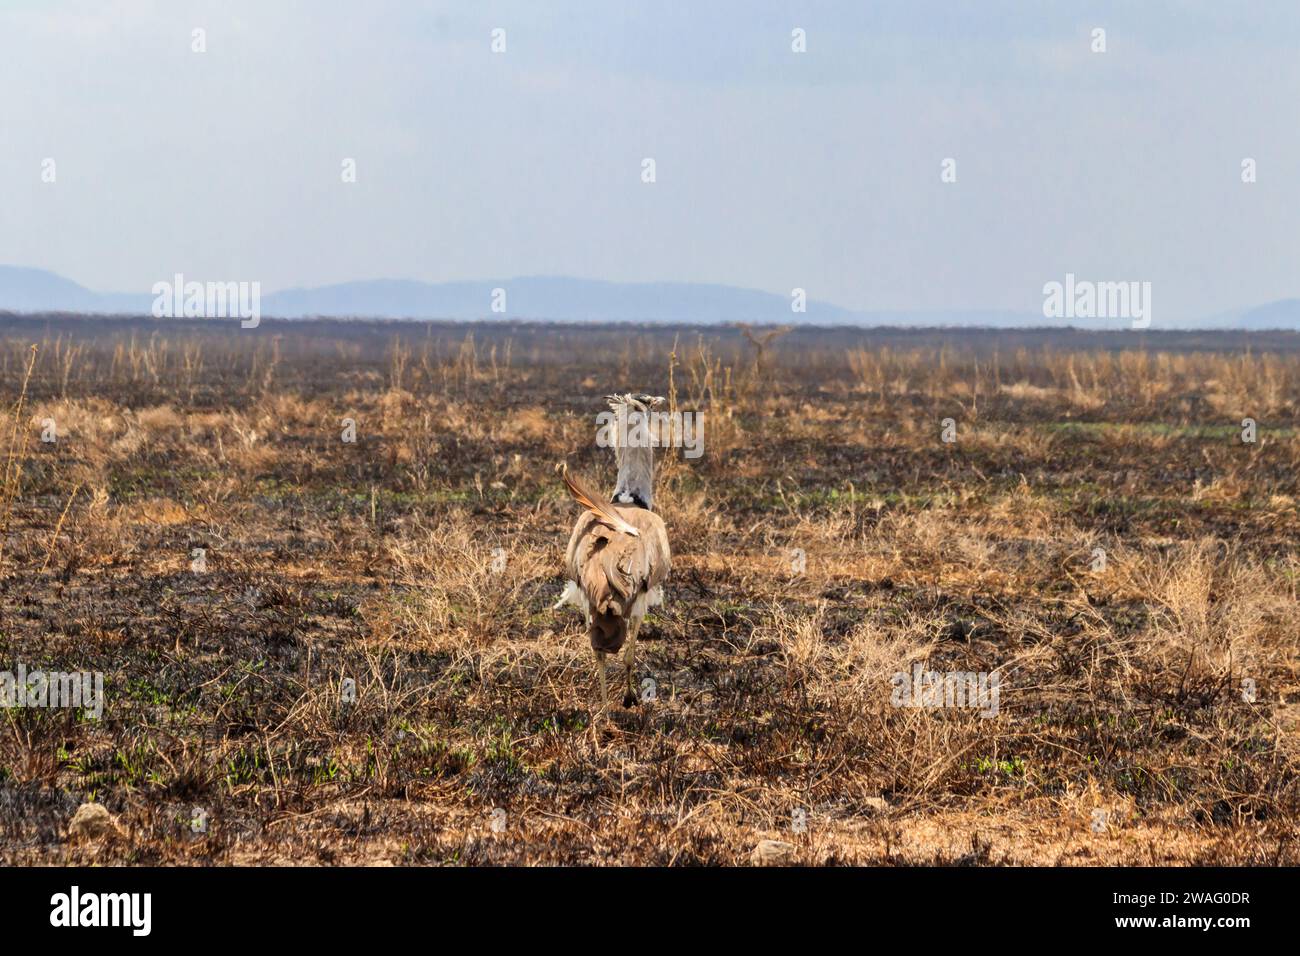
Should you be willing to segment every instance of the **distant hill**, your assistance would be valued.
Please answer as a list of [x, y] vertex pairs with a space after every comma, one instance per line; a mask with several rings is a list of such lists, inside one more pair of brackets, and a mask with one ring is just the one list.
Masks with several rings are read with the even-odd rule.
[[[315, 316], [349, 318], [466, 319], [495, 318], [588, 321], [674, 321], [694, 323], [748, 322], [773, 323], [801, 320], [825, 325], [862, 322], [858, 313], [811, 299], [804, 314], [792, 313], [789, 297], [731, 286], [687, 283], [622, 283], [561, 277], [524, 277], [520, 278], [428, 283], [410, 280], [366, 280], [306, 289], [263, 292], [261, 306], [263, 317], [298, 318]], [[50, 272], [0, 265], [0, 310], [19, 312], [73, 312], [115, 314], [149, 314], [154, 297], [148, 293], [97, 293]], [[505, 290], [505, 312], [493, 312], [494, 289]]]
[[[291, 318], [312, 316], [402, 318], [508, 318], [584, 321], [676, 321], [714, 323], [741, 321], [774, 323], [798, 320], [827, 324], [860, 322], [858, 313], [811, 299], [804, 314], [792, 314], [790, 297], [729, 286], [688, 283], [623, 283], [562, 277], [521, 277], [517, 278], [429, 283], [406, 280], [371, 280], [307, 289], [293, 289], [263, 296], [263, 315]], [[505, 313], [492, 311], [494, 289], [505, 290]]]
[[20, 267], [0, 266], [0, 309], [16, 312], [64, 311], [87, 312], [98, 311], [100, 296], [70, 280], [46, 271]]
[[1280, 300], [1250, 309], [1240, 314], [1238, 323], [1232, 327], [1248, 329], [1300, 329], [1300, 299], [1293, 298]]
[[[709, 323], [729, 323], [1012, 328], [1065, 327], [1118, 330], [1130, 327], [1128, 320], [1051, 320], [1038, 313], [1000, 310], [857, 312], [811, 298], [804, 313], [793, 313], [789, 296], [718, 284], [663, 282], [625, 283], [564, 277], [521, 277], [435, 283], [399, 279], [355, 281], [332, 285], [262, 293], [261, 308], [263, 317], [295, 318], [484, 319]], [[98, 293], [48, 271], [0, 265], [0, 311], [149, 315], [154, 297], [148, 293]], [[1248, 309], [1188, 320], [1163, 320], [1157, 315], [1150, 328], [1212, 329], [1300, 329], [1300, 299], [1285, 299]], [[492, 311], [494, 289], [505, 289], [505, 312]]]

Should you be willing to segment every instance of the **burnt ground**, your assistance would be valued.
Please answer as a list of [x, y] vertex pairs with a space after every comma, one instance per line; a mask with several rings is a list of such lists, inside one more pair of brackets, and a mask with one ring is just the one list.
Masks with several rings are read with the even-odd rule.
[[[1296, 864], [1298, 682], [1296, 570], [1300, 336], [1283, 335], [798, 330], [758, 350], [736, 329], [265, 321], [254, 331], [219, 324], [49, 317], [0, 319], [5, 479], [0, 495], [0, 667], [103, 673], [104, 716], [37, 708], [0, 709], [0, 861], [129, 863], [746, 864], [760, 839], [785, 840], [796, 863]], [[595, 674], [576, 611], [552, 611], [575, 511], [557, 478], [560, 462], [606, 484], [614, 467], [593, 436], [603, 394], [629, 388], [662, 394], [706, 421], [703, 456], [661, 455], [658, 496], [675, 554], [666, 606], [646, 621], [637, 678], [653, 681], [654, 699], [593, 726]], [[925, 670], [999, 675], [998, 709], [895, 707], [892, 681], [920, 661]], [[68, 832], [74, 810], [93, 800], [114, 815], [116, 832], [94, 840]], [[1256, 442], [1241, 440], [1245, 417], [1256, 421]]]

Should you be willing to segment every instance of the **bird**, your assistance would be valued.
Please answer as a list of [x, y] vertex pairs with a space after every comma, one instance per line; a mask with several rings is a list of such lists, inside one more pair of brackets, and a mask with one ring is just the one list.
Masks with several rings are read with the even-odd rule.
[[670, 570], [671, 555], [665, 523], [653, 509], [653, 442], [649, 439], [653, 411], [664, 404], [663, 397], [631, 393], [606, 396], [620, 426], [614, 446], [618, 473], [613, 494], [608, 503], [585, 482], [565, 469], [563, 479], [568, 492], [584, 509], [572, 531], [565, 558], [566, 588], [554, 607], [558, 609], [570, 603], [583, 611], [600, 687], [602, 716], [609, 704], [606, 670], [606, 656], [622, 651], [625, 683], [624, 708], [636, 705], [635, 660], [638, 632], [648, 608], [663, 603], [663, 584]]

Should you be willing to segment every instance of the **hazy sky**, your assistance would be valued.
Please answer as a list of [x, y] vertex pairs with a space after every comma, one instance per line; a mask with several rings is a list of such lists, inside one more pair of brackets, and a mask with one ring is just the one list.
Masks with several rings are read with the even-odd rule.
[[[100, 291], [142, 291], [178, 271], [196, 279], [260, 281], [266, 290], [382, 276], [432, 280], [562, 274], [608, 279], [710, 281], [808, 296], [857, 309], [1041, 309], [1043, 284], [1072, 272], [1085, 279], [1151, 281], [1157, 317], [1193, 317], [1300, 293], [1300, 3], [1286, 2], [787, 2], [338, 2], [274, 0], [0, 0], [0, 263], [48, 268]], [[358, 182], [340, 182], [343, 158], [356, 158]], [[1256, 159], [1258, 182], [1241, 183], [1242, 158]], [[940, 182], [944, 158], [956, 159], [957, 183]], [[806, 30], [807, 53], [791, 52], [791, 30]], [[641, 182], [642, 158], [655, 158], [657, 182]], [[505, 29], [506, 53], [491, 52], [491, 30]], [[192, 53], [193, 29], [205, 28], [207, 53]], [[1092, 53], [1094, 27], [1106, 29], [1106, 53]], [[40, 181], [45, 158], [56, 160], [56, 182]]]

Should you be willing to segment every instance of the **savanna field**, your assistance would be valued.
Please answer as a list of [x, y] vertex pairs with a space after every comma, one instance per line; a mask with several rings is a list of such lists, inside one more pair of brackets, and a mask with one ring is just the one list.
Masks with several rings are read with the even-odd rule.
[[[0, 709], [0, 864], [309, 864], [1208, 864], [1300, 864], [1300, 607], [1297, 603], [1300, 334], [929, 332], [423, 323], [153, 321], [0, 316], [0, 669], [103, 672], [104, 714], [26, 707]], [[599, 696], [579, 612], [556, 609], [566, 540], [579, 511], [560, 483], [561, 463], [608, 490], [615, 463], [594, 438], [605, 394], [647, 391], [704, 417], [704, 455], [660, 452], [656, 501], [675, 553], [664, 606], [653, 610], [640, 634], [637, 681], [653, 681], [653, 698], [592, 725]], [[892, 678], [920, 663], [925, 671], [998, 674], [999, 709], [895, 707]], [[98, 802], [112, 818], [93, 835], [69, 825], [80, 805]]]

